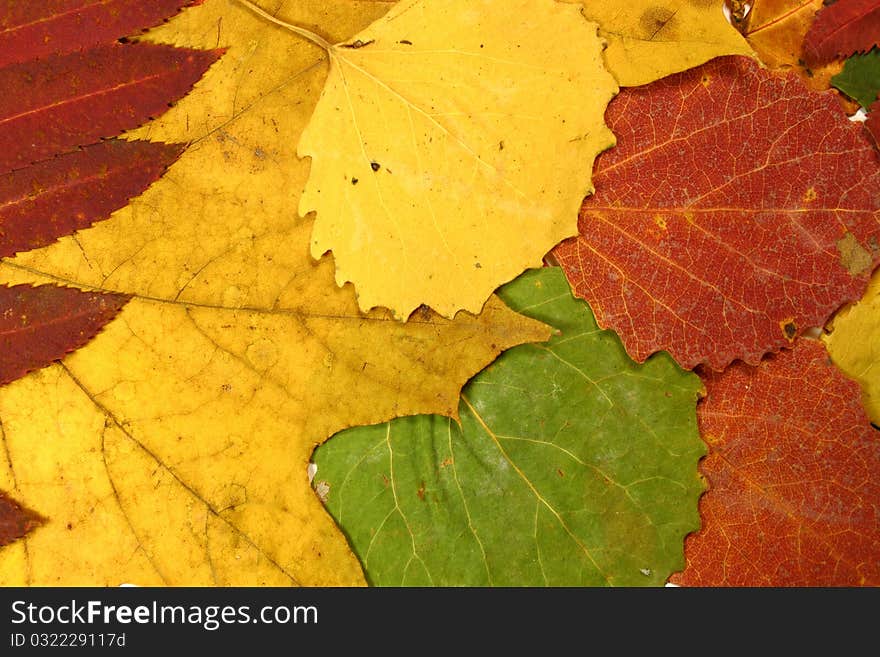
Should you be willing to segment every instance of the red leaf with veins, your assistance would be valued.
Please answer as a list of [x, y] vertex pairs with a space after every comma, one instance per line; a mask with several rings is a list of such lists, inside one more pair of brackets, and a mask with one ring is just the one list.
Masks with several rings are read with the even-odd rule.
[[6, 66], [0, 70], [0, 165], [0, 171], [9, 171], [136, 127], [166, 111], [170, 103], [185, 95], [204, 72], [220, 55], [220, 51], [199, 51], [152, 44], [106, 44], [84, 51]]
[[703, 528], [685, 541], [686, 569], [670, 581], [687, 586], [880, 586], [880, 433], [872, 428], [861, 405], [860, 385], [844, 377], [831, 363], [822, 343], [802, 338], [793, 349], [768, 357], [757, 367], [737, 363], [724, 372], [703, 375], [707, 394], [698, 406], [698, 423], [710, 450], [700, 466], [710, 488], [700, 500]]
[[0, 491], [0, 548], [22, 537], [44, 522], [42, 518], [37, 514], [20, 506], [17, 502], [2, 491]]
[[0, 66], [15, 62], [25, 61], [53, 54], [72, 52], [130, 35], [158, 24], [187, 5], [200, 3], [184, 0], [43, 0], [0, 0]]
[[14, 286], [0, 286], [0, 386], [8, 383], [31, 371], [48, 365], [85, 344], [100, 331], [102, 327], [114, 317], [130, 298], [125, 295], [88, 292], [52, 285], [37, 286], [18, 285]]
[[838, 0], [833, 4], [823, 7], [817, 14], [805, 37], [804, 44], [805, 59], [809, 65], [819, 65], [860, 52], [869, 51], [874, 45], [880, 45], [880, 3], [876, 0]]
[[165, 170], [183, 152], [184, 146], [140, 141], [109, 140], [0, 176], [0, 257], [8, 257], [18, 252], [46, 246], [62, 236], [71, 234], [107, 217], [114, 211], [126, 205], [131, 197], [138, 195], [162, 175]]
[[859, 299], [880, 256], [880, 163], [861, 126], [850, 123], [832, 95], [808, 91], [793, 74], [781, 76], [765, 70], [748, 58], [726, 57], [646, 86], [622, 90], [605, 116], [618, 138], [618, 146], [599, 157], [594, 178], [596, 193], [583, 202], [578, 235], [553, 251], [577, 294], [589, 302], [601, 327], [616, 330], [632, 358], [642, 362], [655, 351], [666, 350], [686, 369], [703, 363], [720, 370], [737, 358], [756, 364], [764, 354], [788, 345], [802, 330], [821, 325], [841, 304]]

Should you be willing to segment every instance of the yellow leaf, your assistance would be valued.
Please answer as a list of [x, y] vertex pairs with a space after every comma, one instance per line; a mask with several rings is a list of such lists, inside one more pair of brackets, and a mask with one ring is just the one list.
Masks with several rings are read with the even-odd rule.
[[[296, 218], [296, 205], [309, 168], [293, 151], [327, 76], [323, 51], [226, 0], [206, 0], [149, 35], [153, 40], [199, 47], [228, 46], [228, 51], [190, 95], [135, 136], [192, 144], [157, 184], [111, 219], [46, 248], [1, 263], [0, 283], [54, 282], [134, 294], [134, 299], [94, 342], [64, 361], [0, 389], [0, 486], [48, 517], [46, 525], [0, 552], [0, 584], [55, 585], [346, 585], [363, 583], [360, 566], [308, 483], [307, 466], [314, 447], [341, 429], [412, 413], [455, 413], [461, 385], [507, 347], [548, 337], [548, 328], [514, 314], [494, 296], [478, 318], [464, 313], [453, 322], [422, 311], [404, 325], [385, 313], [360, 314], [352, 287], [337, 288], [329, 258], [317, 262], [308, 254], [311, 222]], [[340, 39], [357, 32], [387, 9], [381, 2], [290, 1], [276, 4], [285, 18], [334, 30]]]
[[596, 155], [613, 144], [613, 136], [604, 123], [604, 110], [618, 88], [604, 67], [596, 25], [583, 19], [579, 8], [546, 0], [402, 0], [381, 20], [343, 43], [329, 47], [330, 74], [319, 103], [299, 145], [299, 155], [312, 158], [312, 172], [300, 203], [300, 214], [317, 211], [311, 251], [316, 258], [332, 249], [338, 283], [353, 282], [363, 311], [378, 306], [389, 308], [402, 320], [423, 303], [449, 318], [462, 309], [477, 313], [493, 290], [529, 268], [539, 266], [551, 247], [577, 233], [577, 215], [584, 196], [591, 192], [591, 169]]
[[833, 362], [848, 376], [858, 381], [862, 387], [864, 405], [869, 418], [875, 424], [880, 426], [880, 268], [874, 273], [868, 288], [860, 301], [844, 308], [834, 317], [822, 339], [825, 343]]
[[[643, 85], [671, 74], [698, 66], [716, 57], [726, 55], [753, 55], [751, 48], [724, 16], [722, 0], [630, 0], [625, 2], [586, 0], [584, 4], [584, 15], [601, 26], [600, 34], [607, 40], [606, 61], [608, 67], [621, 86], [627, 87]], [[579, 4], [582, 0], [562, 0]]]

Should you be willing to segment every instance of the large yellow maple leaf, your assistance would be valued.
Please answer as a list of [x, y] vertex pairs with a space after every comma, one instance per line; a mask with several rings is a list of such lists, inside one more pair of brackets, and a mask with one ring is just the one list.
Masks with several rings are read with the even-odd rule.
[[[406, 325], [383, 313], [360, 314], [352, 287], [337, 288], [329, 257], [315, 262], [308, 253], [312, 221], [296, 219], [296, 207], [309, 170], [294, 150], [328, 73], [324, 52], [227, 0], [207, 0], [148, 35], [151, 40], [203, 48], [228, 47], [228, 51], [186, 99], [133, 137], [192, 144], [161, 181], [105, 223], [0, 264], [0, 283], [57, 283], [133, 294], [133, 300], [98, 338], [65, 361], [0, 388], [0, 485], [49, 520], [24, 540], [0, 550], [0, 584], [51, 585], [343, 585], [363, 583], [360, 566], [308, 484], [307, 466], [313, 447], [340, 429], [415, 413], [454, 414], [461, 385], [508, 346], [547, 338], [548, 328], [511, 312], [494, 296], [479, 317], [463, 313], [453, 322], [419, 310]], [[319, 26], [332, 40], [348, 38], [387, 10], [385, 3], [293, 0], [276, 4], [279, 15], [302, 25]]]

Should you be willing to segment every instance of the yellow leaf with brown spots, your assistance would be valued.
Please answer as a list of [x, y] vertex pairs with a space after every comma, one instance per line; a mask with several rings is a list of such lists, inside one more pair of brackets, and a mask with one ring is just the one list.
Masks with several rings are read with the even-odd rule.
[[[417, 413], [455, 414], [461, 386], [507, 347], [548, 338], [547, 327], [515, 314], [494, 296], [478, 318], [462, 312], [453, 322], [419, 310], [406, 325], [381, 312], [360, 313], [352, 287], [337, 288], [330, 259], [312, 260], [308, 249], [312, 221], [296, 219], [296, 207], [309, 170], [294, 149], [328, 74], [324, 51], [226, 0], [207, 0], [149, 34], [150, 41], [229, 49], [188, 97], [133, 137], [192, 144], [162, 180], [103, 224], [0, 264], [0, 283], [58, 283], [134, 295], [122, 313], [88, 346], [64, 361], [0, 388], [0, 486], [49, 519], [38, 531], [0, 550], [0, 585], [349, 585], [363, 583], [361, 567], [308, 484], [307, 465], [314, 446], [344, 428]], [[351, 37], [389, 8], [384, 2], [276, 2], [279, 15], [339, 40]]]
[[[602, 2], [595, 0], [583, 0], [584, 16], [600, 25], [600, 34], [609, 42], [605, 54], [606, 64], [621, 86], [627, 87], [644, 85], [669, 75], [698, 66], [716, 57], [727, 55], [753, 55], [752, 50], [740, 34], [728, 21], [723, 12], [723, 0], [631, 0], [627, 2]], [[562, 0], [580, 5], [582, 0]]]
[[868, 416], [875, 425], [880, 426], [880, 269], [874, 272], [871, 282], [861, 300], [844, 308], [831, 320], [822, 338], [835, 365], [851, 378], [859, 382], [863, 392], [863, 403]]

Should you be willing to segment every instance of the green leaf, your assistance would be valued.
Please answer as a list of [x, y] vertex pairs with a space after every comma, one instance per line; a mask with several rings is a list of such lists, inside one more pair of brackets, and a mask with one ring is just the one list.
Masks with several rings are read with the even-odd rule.
[[640, 366], [629, 359], [615, 334], [599, 329], [587, 304], [574, 298], [560, 269], [530, 270], [499, 293], [512, 309], [556, 327], [559, 333], [546, 343], [521, 346], [508, 351], [465, 386], [459, 406], [460, 422], [439, 416], [418, 416], [342, 431], [315, 452], [316, 486], [332, 515], [348, 536], [371, 584], [456, 586], [659, 585], [683, 565], [683, 536], [699, 528], [697, 502], [703, 488], [696, 466], [705, 449], [697, 431], [695, 407], [703, 386], [698, 377], [679, 368], [668, 355], [659, 353]]
[[880, 49], [875, 48], [864, 54], [858, 54], [847, 59], [841, 72], [830, 79], [833, 86], [858, 102], [866, 110], [878, 97], [880, 90]]

